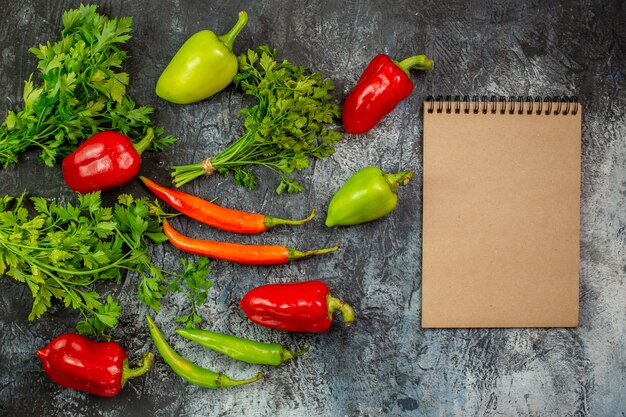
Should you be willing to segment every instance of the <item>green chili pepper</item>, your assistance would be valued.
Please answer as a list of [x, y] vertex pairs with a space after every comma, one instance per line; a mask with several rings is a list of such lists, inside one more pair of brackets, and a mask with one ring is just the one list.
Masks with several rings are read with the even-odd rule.
[[229, 356], [238, 360], [253, 364], [268, 365], [279, 365], [285, 361], [301, 355], [308, 351], [309, 345], [297, 353], [292, 353], [276, 343], [267, 343], [246, 339], [231, 335], [224, 334], [198, 329], [185, 329], [177, 329], [178, 334], [201, 345]]
[[184, 379], [193, 384], [209, 388], [220, 388], [241, 385], [251, 383], [259, 380], [264, 375], [260, 372], [254, 377], [242, 380], [234, 380], [224, 374], [212, 371], [202, 367], [180, 356], [167, 342], [164, 336], [150, 317], [146, 315], [147, 320], [150, 332], [156, 348], [165, 361], [173, 371]]
[[370, 166], [360, 170], [351, 176], [332, 198], [328, 208], [325, 224], [329, 227], [337, 225], [354, 225], [374, 220], [382, 217], [394, 210], [397, 204], [397, 186], [406, 186], [411, 180], [414, 174], [410, 171], [403, 171], [395, 174], [387, 173], [376, 167]]
[[248, 22], [248, 16], [245, 11], [241, 11], [238, 16], [238, 20], [234, 27], [225, 35], [217, 36], [214, 32], [207, 30], [200, 31], [191, 36], [180, 48], [165, 69], [157, 81], [156, 94], [160, 97], [168, 101], [179, 104], [186, 104], [196, 102], [209, 97], [222, 90], [231, 83], [238, 70], [238, 63], [236, 55], [232, 51], [234, 40]]

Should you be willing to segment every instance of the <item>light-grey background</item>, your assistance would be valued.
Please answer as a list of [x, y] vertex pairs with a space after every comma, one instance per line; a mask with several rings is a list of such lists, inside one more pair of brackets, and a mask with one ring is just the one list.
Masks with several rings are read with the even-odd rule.
[[[261, 340], [279, 342], [295, 350], [309, 342], [313, 345], [308, 355], [271, 369], [237, 363], [176, 337], [173, 319], [184, 305], [184, 300], [169, 296], [156, 320], [177, 351], [202, 365], [242, 378], [264, 369], [267, 378], [252, 385], [224, 390], [209, 390], [190, 385], [172, 373], [160, 358], [147, 376], [131, 381], [115, 399], [105, 399], [55, 386], [44, 373], [35, 351], [61, 332], [72, 331], [78, 316], [57, 307], [40, 320], [28, 322], [31, 298], [28, 288], [5, 277], [0, 280], [0, 415], [112, 416], [624, 416], [626, 408], [625, 253], [626, 233], [625, 14], [623, 1], [370, 1], [167, 1], [102, 1], [100, 11], [111, 16], [134, 16], [133, 39], [125, 46], [132, 56], [123, 67], [131, 75], [130, 92], [140, 104], [156, 107], [155, 123], [180, 140], [169, 152], [145, 155], [142, 173], [168, 185], [169, 165], [190, 163], [220, 151], [243, 131], [237, 111], [249, 102], [231, 87], [207, 101], [185, 106], [170, 105], [154, 95], [154, 83], [171, 56], [187, 37], [201, 29], [227, 32], [241, 9], [247, 10], [251, 21], [235, 43], [236, 53], [265, 43], [278, 50], [279, 56], [321, 72], [336, 83], [336, 101], [341, 102], [371, 58], [381, 52], [400, 59], [423, 51], [437, 64], [431, 73], [413, 73], [414, 93], [368, 135], [346, 137], [333, 157], [317, 162], [299, 176], [307, 191], [297, 195], [274, 195], [275, 179], [259, 171], [260, 187], [252, 192], [233, 186], [229, 179], [214, 177], [197, 181], [184, 189], [234, 208], [298, 218], [315, 206], [321, 214], [306, 227], [277, 229], [263, 236], [235, 237], [239, 241], [281, 243], [306, 249], [342, 242], [338, 253], [285, 266], [255, 267], [213, 262], [211, 297], [200, 310], [206, 327]], [[422, 102], [428, 94], [577, 95], [583, 103], [580, 305], [580, 325], [577, 329], [425, 330], [420, 327], [421, 243]], [[354, 305], [358, 317], [350, 329], [337, 322], [327, 334], [283, 334], [248, 323], [236, 303], [251, 287], [269, 282], [315, 279], [326, 279], [334, 292]], [[0, 30], [0, 113], [20, 107], [23, 81], [35, 70], [36, 60], [26, 49], [59, 37], [61, 13], [79, 1], [1, 1]], [[365, 225], [331, 230], [323, 225], [325, 209], [333, 193], [354, 171], [371, 164], [388, 170], [413, 169], [415, 181], [400, 191], [399, 207], [391, 216]], [[74, 198], [63, 183], [60, 167], [50, 170], [38, 162], [36, 153], [27, 153], [17, 165], [0, 172], [0, 193], [16, 195], [25, 192], [50, 198]], [[145, 349], [153, 349], [143, 317], [147, 309], [136, 300], [136, 277], [130, 276], [123, 283], [102, 288], [116, 295], [124, 307], [123, 319], [113, 332], [114, 339], [125, 347], [134, 362]], [[234, 237], [181, 220], [182, 231], [205, 238], [230, 239]], [[179, 253], [166, 244], [153, 249], [165, 266], [175, 267]], [[138, 181], [108, 195], [124, 192], [147, 195]]]

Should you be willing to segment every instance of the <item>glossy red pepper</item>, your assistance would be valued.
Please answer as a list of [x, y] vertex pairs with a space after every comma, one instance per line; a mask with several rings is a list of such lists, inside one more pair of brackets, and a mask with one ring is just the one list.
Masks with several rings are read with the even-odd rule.
[[346, 98], [343, 105], [342, 114], [343, 123], [346, 133], [355, 134], [366, 133], [378, 124], [380, 120], [393, 110], [400, 102], [409, 96], [415, 86], [409, 76], [409, 69], [418, 69], [425, 70], [432, 69], [433, 63], [425, 54], [410, 57], [399, 62], [392, 60], [388, 55], [380, 54], [373, 58], [358, 80], [356, 85]]
[[141, 154], [147, 147], [154, 136], [153, 131], [149, 129], [147, 135], [139, 142], [135, 144], [126, 136], [120, 133], [112, 131], [103, 131], [95, 134], [85, 141], [72, 153], [65, 158], [62, 164], [62, 169], [65, 182], [72, 190], [82, 193], [110, 190], [121, 186], [133, 179], [138, 174], [141, 163]]
[[328, 287], [324, 282], [316, 280], [301, 282], [281, 283], [262, 285], [251, 290], [241, 299], [240, 306], [248, 318], [255, 323], [271, 328], [289, 331], [304, 332], [324, 332], [329, 329], [333, 321], [333, 313], [338, 310], [342, 313], [344, 322], [347, 326], [352, 323], [355, 314], [353, 308], [342, 300], [332, 296]]
[[127, 355], [121, 346], [113, 342], [98, 342], [92, 341], [80, 335], [68, 333], [61, 335], [54, 339], [45, 347], [37, 351], [37, 356], [42, 360], [44, 369], [50, 378], [59, 385], [107, 397], [115, 396], [121, 389], [129, 378], [140, 376], [147, 372], [153, 362], [154, 354], [145, 352], [138, 368], [129, 368]]

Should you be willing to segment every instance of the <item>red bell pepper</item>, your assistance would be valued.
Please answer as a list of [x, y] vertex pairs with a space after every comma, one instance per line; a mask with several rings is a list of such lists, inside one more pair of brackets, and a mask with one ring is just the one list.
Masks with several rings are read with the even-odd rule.
[[145, 352], [138, 368], [129, 368], [127, 355], [121, 346], [113, 342], [94, 342], [80, 335], [68, 333], [58, 336], [45, 347], [37, 351], [37, 356], [42, 360], [44, 369], [50, 378], [59, 385], [87, 392], [106, 397], [113, 397], [121, 390], [127, 379], [143, 375], [152, 365], [154, 354]]
[[149, 129], [147, 135], [135, 145], [126, 135], [112, 131], [103, 131], [95, 134], [85, 141], [72, 153], [65, 158], [62, 164], [62, 169], [65, 182], [72, 190], [82, 193], [97, 191], [104, 191], [116, 188], [130, 181], [138, 174], [141, 163], [141, 154], [147, 147], [154, 136], [153, 129]]
[[423, 54], [407, 58], [399, 62], [392, 60], [388, 55], [380, 54], [373, 58], [358, 80], [353, 90], [349, 93], [344, 102], [342, 112], [343, 123], [346, 133], [355, 134], [361, 134], [367, 132], [377, 125], [380, 120], [389, 113], [403, 100], [409, 96], [415, 86], [409, 76], [409, 69], [415, 69], [428, 70], [433, 68], [433, 61]]
[[355, 314], [353, 308], [342, 300], [332, 296], [328, 287], [324, 282], [316, 280], [302, 282], [269, 284], [257, 287], [248, 292], [240, 301], [240, 306], [248, 318], [255, 323], [268, 327], [287, 331], [308, 332], [324, 332], [329, 329], [333, 321], [333, 313], [338, 309], [342, 314], [344, 322], [347, 326], [353, 322]]

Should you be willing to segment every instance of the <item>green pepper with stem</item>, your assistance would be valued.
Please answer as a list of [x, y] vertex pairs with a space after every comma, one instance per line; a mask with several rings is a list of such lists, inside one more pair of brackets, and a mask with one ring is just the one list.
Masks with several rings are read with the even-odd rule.
[[150, 317], [146, 315], [150, 333], [156, 348], [165, 361], [171, 368], [174, 372], [189, 382], [196, 385], [208, 388], [220, 388], [248, 384], [259, 380], [264, 374], [258, 373], [255, 377], [241, 380], [234, 380], [222, 373], [215, 372], [200, 366], [179, 355], [167, 342], [163, 334]]
[[395, 209], [398, 199], [397, 192], [398, 186], [406, 186], [411, 180], [414, 174], [410, 171], [404, 171], [397, 173], [387, 173], [376, 167], [370, 166], [358, 171], [350, 177], [332, 198], [328, 208], [325, 224], [329, 227], [337, 225], [353, 225], [371, 221], [383, 217]]
[[247, 339], [231, 335], [213, 332], [207, 330], [186, 328], [175, 330], [178, 334], [201, 345], [231, 357], [238, 360], [253, 364], [278, 366], [285, 361], [302, 355], [308, 351], [309, 345], [294, 354], [277, 343], [266, 343]]
[[212, 96], [223, 89], [231, 83], [238, 70], [238, 63], [236, 55], [232, 52], [234, 40], [248, 22], [248, 14], [244, 11], [240, 11], [238, 17], [238, 21], [229, 32], [221, 36], [217, 36], [214, 32], [207, 30], [200, 31], [191, 36], [181, 47], [174, 56], [159, 78], [156, 85], [156, 94], [163, 99], [178, 104], [187, 104], [199, 101]]

